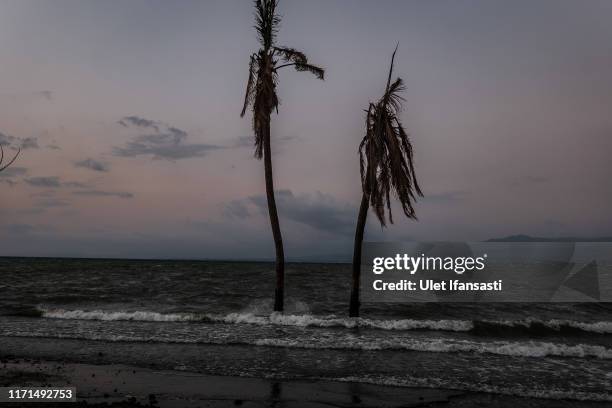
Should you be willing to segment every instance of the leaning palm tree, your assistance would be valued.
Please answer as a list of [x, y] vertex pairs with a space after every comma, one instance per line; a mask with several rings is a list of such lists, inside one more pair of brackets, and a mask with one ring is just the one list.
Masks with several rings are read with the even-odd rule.
[[4, 161], [4, 150], [2, 144], [0, 144], [0, 172], [8, 168], [17, 158], [20, 152], [20, 149], [18, 149], [16, 154], [13, 157], [7, 164], [3, 165], [2, 164]]
[[275, 200], [272, 169], [270, 131], [271, 115], [274, 110], [278, 111], [279, 102], [276, 92], [279, 69], [286, 67], [292, 67], [298, 71], [308, 71], [320, 79], [324, 79], [324, 70], [309, 63], [305, 54], [292, 48], [276, 46], [276, 37], [280, 22], [280, 16], [275, 12], [279, 0], [255, 0], [255, 14], [256, 22], [255, 27], [261, 48], [250, 56], [249, 74], [241, 117], [245, 114], [247, 108], [251, 105], [253, 116], [252, 125], [255, 137], [255, 158], [264, 160], [266, 192], [269, 214], [275, 246], [276, 256], [276, 282], [274, 311], [282, 311], [284, 302], [284, 253], [281, 233]]
[[352, 274], [352, 284], [349, 313], [350, 317], [358, 317], [360, 304], [359, 297], [361, 252], [368, 207], [372, 207], [382, 227], [386, 225], [386, 211], [388, 211], [388, 221], [393, 224], [390, 195], [393, 191], [401, 204], [404, 213], [408, 218], [416, 219], [415, 211], [413, 207], [417, 195], [423, 196], [414, 173], [413, 152], [411, 142], [398, 117], [403, 99], [399, 94], [405, 89], [401, 77], [391, 83], [396, 47], [392, 57], [385, 93], [377, 103], [370, 103], [366, 112], [365, 135], [359, 147], [362, 196], [355, 235]]

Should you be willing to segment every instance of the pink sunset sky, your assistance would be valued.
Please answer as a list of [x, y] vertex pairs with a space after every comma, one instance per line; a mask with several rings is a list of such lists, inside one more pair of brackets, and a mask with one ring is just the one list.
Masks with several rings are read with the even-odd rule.
[[[479, 240], [521, 233], [539, 236], [611, 236], [612, 171], [612, 3], [604, 0], [579, 1], [313, 1], [281, 0], [283, 20], [278, 43], [306, 51], [312, 62], [327, 68], [324, 83], [302, 73], [283, 71], [279, 78], [280, 111], [273, 118], [274, 174], [288, 259], [338, 259], [350, 254], [360, 190], [357, 148], [363, 134], [363, 109], [383, 91], [391, 51], [400, 42], [395, 72], [405, 80], [407, 89], [402, 119], [414, 143], [417, 175], [426, 196], [417, 205], [418, 222], [404, 220], [395, 212], [397, 223], [382, 231], [371, 216], [365, 240]], [[253, 158], [250, 117], [239, 118], [250, 54], [257, 49], [250, 1], [56, 1], [4, 0], [0, 2], [0, 142], [10, 156], [12, 146], [24, 146], [17, 161], [0, 176], [0, 255], [37, 256], [205, 258], [271, 258], [273, 249], [265, 205], [263, 163]]]

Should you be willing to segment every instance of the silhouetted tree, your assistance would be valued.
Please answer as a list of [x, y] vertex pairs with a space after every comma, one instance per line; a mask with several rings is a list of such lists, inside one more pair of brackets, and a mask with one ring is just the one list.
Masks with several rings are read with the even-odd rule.
[[361, 181], [363, 191], [356, 228], [352, 270], [352, 285], [349, 312], [350, 317], [358, 317], [360, 305], [359, 297], [361, 252], [368, 207], [372, 207], [382, 227], [386, 225], [385, 207], [388, 212], [389, 223], [393, 223], [390, 194], [394, 193], [401, 204], [404, 213], [408, 218], [416, 219], [415, 211], [413, 207], [417, 195], [422, 196], [414, 171], [412, 145], [398, 117], [403, 99], [400, 94], [405, 88], [400, 77], [391, 83], [395, 55], [397, 50], [397, 46], [392, 57], [386, 88], [383, 96], [377, 103], [370, 103], [366, 112], [365, 135], [359, 146]]
[[255, 0], [256, 31], [261, 48], [250, 56], [249, 73], [243, 109], [240, 116], [243, 117], [247, 109], [251, 105], [253, 116], [253, 128], [255, 136], [255, 157], [259, 159], [264, 158], [266, 192], [269, 215], [274, 239], [276, 255], [276, 282], [274, 311], [282, 311], [284, 303], [284, 252], [282, 238], [275, 200], [273, 181], [270, 140], [270, 131], [271, 115], [274, 109], [278, 112], [279, 101], [276, 92], [278, 70], [285, 67], [292, 67], [298, 71], [308, 71], [320, 79], [324, 79], [324, 70], [309, 63], [305, 54], [297, 50], [291, 48], [276, 46], [276, 37], [281, 17], [275, 12], [279, 0]]
[[20, 152], [20, 149], [18, 149], [16, 154], [14, 156], [7, 164], [3, 165], [4, 159], [4, 150], [2, 144], [0, 144], [0, 172], [4, 170], [10, 166], [17, 158]]

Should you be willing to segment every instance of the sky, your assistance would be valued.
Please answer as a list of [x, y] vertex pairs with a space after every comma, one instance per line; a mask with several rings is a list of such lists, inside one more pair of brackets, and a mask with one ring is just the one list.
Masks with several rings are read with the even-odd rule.
[[[396, 208], [395, 224], [382, 229], [371, 212], [366, 230], [366, 241], [434, 240], [479, 240], [515, 234], [542, 236], [612, 236], [612, 184], [609, 180], [612, 167], [612, 2], [606, 0], [566, 1], [437, 0], [433, 1], [280, 0], [282, 22], [277, 43], [305, 51], [311, 62], [326, 68], [325, 82], [303, 72], [283, 70], [279, 79], [280, 109], [272, 119], [273, 166], [281, 224], [288, 259], [349, 259], [360, 196], [358, 145], [363, 135], [364, 109], [383, 92], [391, 53], [399, 41], [395, 73], [407, 83], [401, 119], [414, 145], [416, 173], [425, 195], [416, 205], [418, 221], [406, 220]], [[253, 10], [251, 1], [73, 0], [0, 0], [0, 140], [9, 156], [20, 145], [23, 151], [12, 167], [0, 174], [0, 255], [97, 257], [267, 259], [274, 253], [266, 206], [262, 163], [253, 157], [251, 117], [240, 118], [250, 54], [259, 48], [253, 27]]]

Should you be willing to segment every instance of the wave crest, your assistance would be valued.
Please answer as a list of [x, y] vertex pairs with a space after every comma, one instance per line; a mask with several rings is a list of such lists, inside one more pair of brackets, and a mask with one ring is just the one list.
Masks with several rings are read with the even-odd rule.
[[478, 321], [445, 319], [435, 320], [401, 319], [390, 320], [362, 318], [346, 318], [333, 315], [319, 316], [308, 314], [284, 314], [280, 313], [262, 314], [250, 312], [237, 312], [225, 314], [195, 313], [163, 313], [151, 311], [139, 311], [73, 310], [39, 308], [40, 316], [45, 318], [86, 320], [119, 321], [168, 322], [207, 322], [233, 324], [277, 325], [283, 326], [339, 328], [357, 328], [387, 330], [425, 330], [436, 331], [469, 332], [476, 335], [503, 335], [539, 333], [544, 335], [548, 332], [573, 334], [583, 332], [606, 335], [612, 333], [612, 321], [587, 322], [554, 319], [550, 320], [527, 319], [519, 320], [490, 320]]
[[260, 315], [253, 313], [205, 314], [183, 313], [171, 313], [167, 314], [149, 311], [112, 311], [94, 310], [90, 311], [80, 310], [48, 309], [41, 309], [41, 316], [45, 318], [85, 320], [116, 321], [172, 322], [211, 322], [237, 324], [275, 325], [305, 327], [333, 327], [356, 328], [368, 328], [386, 330], [419, 330], [470, 331], [473, 327], [472, 322], [457, 320], [414, 320], [410, 319], [396, 320], [382, 320], [359, 318], [342, 318], [334, 316], [316, 316], [308, 314], [289, 314], [273, 313], [269, 315]]
[[268, 338], [254, 341], [254, 345], [263, 346], [301, 348], [320, 349], [388, 350], [406, 350], [424, 352], [449, 353], [464, 352], [482, 354], [492, 354], [519, 357], [570, 357], [577, 358], [592, 357], [602, 359], [612, 359], [612, 350], [598, 345], [589, 345], [585, 344], [569, 345], [546, 342], [509, 342], [505, 341], [485, 342], [476, 342], [464, 340], [442, 339], [427, 339], [409, 338], [385, 340], [380, 338], [375, 341], [355, 339], [344, 343], [322, 339], [284, 339]]

